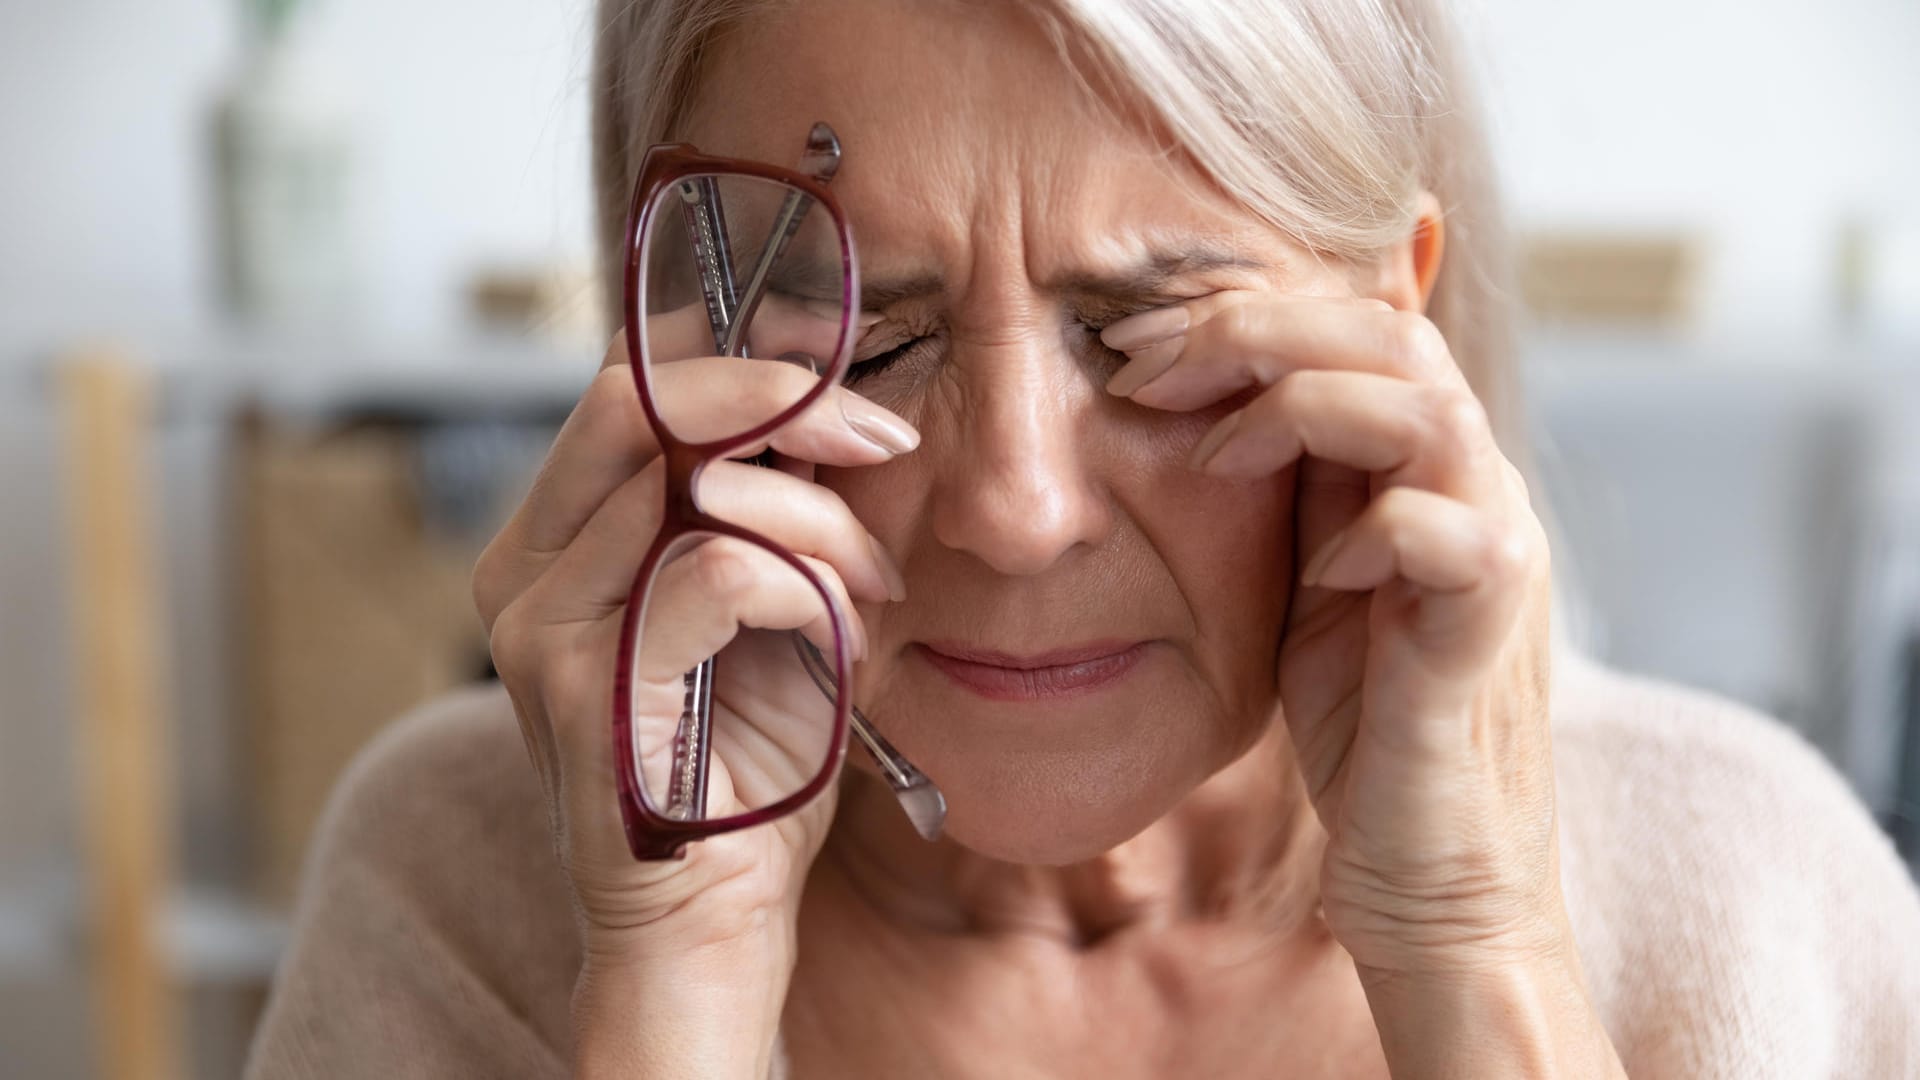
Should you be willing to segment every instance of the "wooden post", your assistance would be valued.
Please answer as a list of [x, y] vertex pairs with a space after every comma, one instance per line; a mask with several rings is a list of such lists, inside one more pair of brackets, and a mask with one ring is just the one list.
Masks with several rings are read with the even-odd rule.
[[64, 428], [77, 719], [74, 732], [81, 798], [93, 1027], [102, 1076], [110, 1080], [175, 1080], [182, 1075], [180, 1016], [160, 931], [160, 915], [172, 882], [173, 747], [166, 730], [166, 684], [162, 676], [161, 603], [155, 569], [160, 545], [152, 521], [151, 380], [124, 357], [105, 350], [74, 355], [59, 365], [59, 386]]

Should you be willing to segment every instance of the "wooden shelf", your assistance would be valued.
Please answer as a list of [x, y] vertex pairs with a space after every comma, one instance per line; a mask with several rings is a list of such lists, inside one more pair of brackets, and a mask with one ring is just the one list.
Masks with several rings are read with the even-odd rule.
[[[168, 978], [189, 985], [224, 982], [263, 985], [270, 977], [289, 936], [285, 918], [237, 894], [191, 885], [164, 898], [159, 905], [155, 938]], [[69, 880], [60, 887], [22, 888], [0, 895], [0, 976], [11, 979], [68, 969], [86, 946], [86, 931], [78, 922], [78, 886]]]

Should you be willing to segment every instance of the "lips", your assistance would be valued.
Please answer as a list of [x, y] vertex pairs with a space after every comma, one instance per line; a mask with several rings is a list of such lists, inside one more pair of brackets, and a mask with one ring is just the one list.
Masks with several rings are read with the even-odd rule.
[[1017, 655], [944, 642], [916, 643], [914, 652], [958, 685], [988, 699], [1006, 701], [1031, 701], [1089, 694], [1116, 684], [1136, 667], [1147, 647], [1148, 642], [1102, 641], [1034, 654]]

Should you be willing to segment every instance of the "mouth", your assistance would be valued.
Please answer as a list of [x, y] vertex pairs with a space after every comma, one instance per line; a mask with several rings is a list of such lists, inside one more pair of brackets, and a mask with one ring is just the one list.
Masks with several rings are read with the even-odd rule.
[[916, 643], [911, 650], [962, 688], [994, 701], [1029, 701], [1064, 698], [1094, 693], [1119, 683], [1139, 664], [1149, 642], [1103, 641], [1033, 654], [1012, 654], [946, 642]]

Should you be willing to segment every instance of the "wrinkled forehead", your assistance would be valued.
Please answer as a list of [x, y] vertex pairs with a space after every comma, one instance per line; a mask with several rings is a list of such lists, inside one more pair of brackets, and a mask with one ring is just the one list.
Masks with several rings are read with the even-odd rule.
[[897, 0], [813, 0], [769, 9], [728, 33], [709, 53], [691, 108], [676, 136], [716, 154], [795, 165], [814, 121], [827, 120], [840, 135], [845, 157], [833, 184], [853, 227], [866, 270], [978, 263], [985, 247], [1016, 248], [1030, 277], [1072, 273], [1086, 264], [1134, 262], [1146, 252], [1191, 243], [1281, 257], [1285, 246], [1274, 233], [1224, 197], [1148, 126], [1094, 93], [1035, 21], [1013, 4], [901, 2]]

